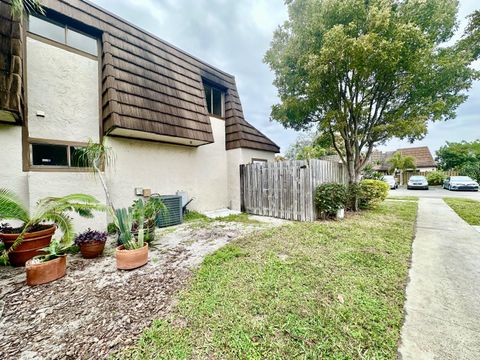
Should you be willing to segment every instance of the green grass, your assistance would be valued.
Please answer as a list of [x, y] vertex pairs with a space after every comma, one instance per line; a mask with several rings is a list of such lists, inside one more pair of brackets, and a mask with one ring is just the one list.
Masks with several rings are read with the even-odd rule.
[[480, 202], [475, 200], [459, 198], [444, 198], [444, 201], [464, 220], [471, 225], [480, 225]]
[[181, 293], [177, 307], [169, 318], [155, 321], [141, 336], [136, 346], [126, 350], [118, 357], [128, 359], [303, 359], [396, 359], [398, 342], [403, 318], [404, 290], [406, 283], [417, 204], [413, 202], [387, 202], [374, 210], [350, 217], [344, 221], [315, 223], [294, 223], [246, 237], [228, 245], [206, 258], [187, 289]]
[[419, 199], [418, 197], [414, 196], [390, 196], [386, 198], [389, 200], [401, 200], [414, 201], [418, 201]]

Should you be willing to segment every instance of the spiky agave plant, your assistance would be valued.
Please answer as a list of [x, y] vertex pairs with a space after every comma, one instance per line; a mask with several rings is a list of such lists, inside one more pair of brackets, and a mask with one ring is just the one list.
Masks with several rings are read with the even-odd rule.
[[10, 248], [4, 252], [3, 256], [14, 250], [23, 240], [24, 235], [34, 226], [43, 222], [52, 222], [58, 225], [63, 234], [61, 241], [63, 246], [67, 246], [72, 243], [74, 235], [73, 224], [69, 214], [73, 212], [83, 217], [93, 217], [93, 211], [108, 211], [109, 207], [100, 203], [95, 197], [84, 194], [73, 194], [62, 197], [49, 197], [39, 200], [34, 210], [30, 213], [19, 197], [14, 193], [6, 189], [0, 189], [0, 219], [9, 220], [15, 219], [22, 222], [22, 230], [18, 237]]
[[24, 13], [28, 13], [37, 12], [43, 14], [44, 14], [44, 10], [39, 0], [11, 0], [11, 14], [14, 16], [22, 17]]
[[[145, 208], [143, 200], [136, 203], [136, 209], [131, 208], [125, 209], [126, 208], [116, 209], [115, 212], [114, 221], [119, 233], [119, 240], [126, 250], [130, 250], [142, 248], [145, 244], [144, 224], [145, 216]], [[135, 219], [138, 221], [138, 234], [136, 238], [132, 230]]]

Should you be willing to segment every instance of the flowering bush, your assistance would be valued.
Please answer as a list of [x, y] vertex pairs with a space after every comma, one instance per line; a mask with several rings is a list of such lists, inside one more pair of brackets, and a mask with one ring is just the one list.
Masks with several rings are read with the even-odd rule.
[[105, 243], [107, 239], [107, 232], [102, 232], [94, 230], [91, 230], [90, 228], [88, 229], [82, 233], [76, 236], [75, 240], [75, 244], [78, 245], [94, 242], [100, 242]]

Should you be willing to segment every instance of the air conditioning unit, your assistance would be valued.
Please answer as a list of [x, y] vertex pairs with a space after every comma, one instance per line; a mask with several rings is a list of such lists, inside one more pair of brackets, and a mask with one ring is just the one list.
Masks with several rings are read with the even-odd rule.
[[174, 195], [162, 195], [160, 197], [165, 205], [166, 205], [167, 211], [161, 213], [157, 218], [157, 226], [161, 228], [176, 225], [181, 224], [183, 220], [182, 207], [182, 196]]

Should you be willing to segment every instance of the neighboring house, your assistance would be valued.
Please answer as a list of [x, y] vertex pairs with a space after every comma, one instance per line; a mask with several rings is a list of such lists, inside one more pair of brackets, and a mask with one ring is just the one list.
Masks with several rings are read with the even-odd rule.
[[0, 0], [2, 28], [12, 30], [0, 32], [2, 49], [0, 80], [0, 138], [1, 149], [0, 164], [2, 174], [0, 186], [16, 191], [31, 205], [44, 196], [57, 196], [77, 192], [90, 193], [105, 202], [101, 186], [88, 168], [83, 167], [78, 158], [79, 150], [91, 139], [97, 142], [105, 139], [115, 155], [114, 165], [106, 170], [114, 204], [118, 207], [129, 206], [135, 198], [135, 188], [150, 188], [152, 193], [173, 194], [177, 191], [185, 191], [192, 199], [191, 208], [202, 211], [226, 208], [240, 210], [240, 190], [239, 165], [250, 162], [272, 161], [279, 147], [245, 120], [234, 77], [194, 57], [108, 12], [84, 0], [44, 0], [46, 16], [28, 16], [23, 23], [11, 19], [8, 0]]
[[[373, 168], [375, 170], [382, 173], [389, 173], [392, 166], [388, 161], [395, 152], [400, 152], [404, 156], [410, 156], [414, 158], [416, 163], [416, 170], [420, 172], [427, 172], [436, 170], [436, 163], [428, 147], [424, 146], [424, 147], [401, 148], [394, 151], [383, 152], [378, 150], [372, 151], [369, 161]], [[329, 155], [321, 158], [321, 159], [330, 161], [341, 162], [339, 155]]]

